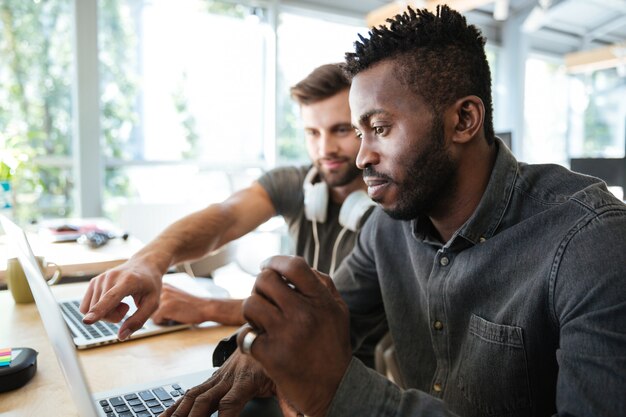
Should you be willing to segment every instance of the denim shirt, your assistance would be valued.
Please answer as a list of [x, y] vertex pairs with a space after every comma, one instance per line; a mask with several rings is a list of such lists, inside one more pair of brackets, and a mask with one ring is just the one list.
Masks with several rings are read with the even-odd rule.
[[472, 416], [626, 416], [626, 206], [608, 192], [603, 181], [574, 173], [555, 165], [529, 165], [518, 162], [498, 140], [498, 155], [486, 190], [475, 212], [447, 243], [442, 244], [432, 235], [432, 226], [427, 217], [409, 221], [394, 221], [377, 207], [362, 231], [354, 251], [336, 274], [335, 283], [350, 308], [353, 345], [358, 345], [366, 333], [387, 325], [394, 340], [401, 373], [409, 389], [402, 390], [353, 358], [335, 395], [327, 416], [434, 416], [447, 415]]

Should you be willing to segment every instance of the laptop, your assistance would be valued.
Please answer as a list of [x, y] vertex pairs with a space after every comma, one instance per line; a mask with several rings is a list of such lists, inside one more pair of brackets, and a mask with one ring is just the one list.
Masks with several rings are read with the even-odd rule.
[[188, 389], [206, 380], [214, 372], [214, 368], [173, 379], [132, 386], [124, 389], [116, 389], [95, 395], [91, 393], [76, 352], [73, 338], [61, 312], [60, 306], [55, 299], [40, 270], [23, 230], [5, 218], [0, 217], [4, 229], [18, 249], [18, 257], [26, 276], [46, 331], [77, 409], [78, 413], [81, 417], [145, 417], [157, 415], [171, 405]]
[[[203, 382], [211, 376], [217, 368], [209, 368], [203, 371], [181, 375], [177, 377], [119, 388], [96, 394], [92, 394], [80, 363], [69, 328], [66, 324], [59, 305], [54, 297], [41, 272], [23, 231], [13, 223], [0, 216], [3, 226], [17, 247], [19, 260], [23, 268], [32, 292], [45, 329], [54, 351], [79, 415], [83, 417], [152, 417], [158, 415], [174, 403], [186, 390]], [[248, 402], [240, 415], [242, 417], [283, 417], [275, 397], [255, 399]], [[215, 412], [211, 417], [217, 417], [219, 413]]]
[[[81, 298], [60, 299], [55, 301], [60, 306], [63, 317], [72, 336], [73, 342], [78, 349], [83, 349], [120, 342], [117, 336], [121, 323], [136, 311], [136, 307], [133, 298], [129, 296], [122, 300], [130, 306], [129, 311], [122, 321], [118, 323], [112, 323], [100, 321], [90, 325], [84, 324], [82, 320], [84, 316], [79, 310]], [[185, 273], [177, 273], [164, 276], [163, 281], [198, 296], [205, 296], [215, 298], [225, 298], [229, 296], [227, 291], [208, 280], [206, 285], [202, 286]], [[10, 243], [20, 252], [33, 252], [24, 232], [21, 228], [4, 216], [0, 216], [2, 226], [9, 238]], [[149, 319], [142, 328], [131, 334], [130, 340], [143, 337], [156, 335], [189, 328], [191, 324], [174, 323], [166, 325], [159, 325]], [[219, 325], [214, 322], [205, 322], [203, 326]]]

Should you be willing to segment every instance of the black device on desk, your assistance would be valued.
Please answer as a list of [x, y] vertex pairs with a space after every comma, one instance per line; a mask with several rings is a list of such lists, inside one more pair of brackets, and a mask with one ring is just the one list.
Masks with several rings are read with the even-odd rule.
[[0, 392], [10, 391], [21, 387], [31, 380], [35, 374], [37, 369], [37, 358], [38, 352], [30, 348], [19, 347], [17, 348], [12, 348], [11, 351], [12, 358], [9, 365], [0, 367]]
[[122, 235], [120, 237], [109, 232], [97, 231], [91, 231], [81, 235], [77, 238], [77, 242], [88, 246], [93, 249], [98, 248], [105, 245], [111, 239], [116, 238], [120, 238], [124, 240], [127, 240], [129, 236], [127, 232]]

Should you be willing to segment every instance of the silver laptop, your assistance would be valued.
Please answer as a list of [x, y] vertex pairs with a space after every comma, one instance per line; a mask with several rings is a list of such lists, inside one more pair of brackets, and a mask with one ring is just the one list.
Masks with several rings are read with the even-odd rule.
[[[123, 301], [130, 306], [127, 316], [119, 323], [111, 323], [103, 321], [97, 322], [92, 325], [83, 324], [83, 315], [79, 310], [80, 298], [54, 300], [60, 305], [63, 317], [72, 335], [73, 342], [78, 349], [84, 349], [119, 342], [117, 335], [119, 328], [125, 319], [137, 310], [132, 297], [126, 297]], [[32, 254], [32, 250], [25, 234], [21, 228], [7, 218], [0, 215], [0, 221], [4, 230], [9, 237], [9, 242], [20, 252], [27, 252]], [[133, 339], [165, 333], [188, 328], [193, 325], [176, 323], [171, 325], [159, 325], [149, 319], [142, 328], [133, 333], [129, 339]], [[168, 274], [172, 277], [165, 276], [164, 281], [176, 285], [175, 281], [182, 282], [188, 286], [193, 284], [193, 280], [182, 280], [184, 274]], [[211, 290], [208, 295], [216, 297], [228, 297], [228, 292], [213, 284], [216, 288], [215, 291]], [[199, 294], [199, 289], [193, 288], [194, 294]], [[217, 323], [205, 323], [209, 325], [217, 325]], [[220, 288], [225, 293], [219, 293]]]
[[0, 217], [3, 226], [18, 250], [18, 258], [23, 268], [35, 300], [42, 321], [59, 363], [80, 417], [145, 417], [158, 415], [173, 403], [188, 389], [206, 380], [214, 372], [215, 368], [174, 378], [121, 388], [93, 395], [90, 390], [77, 355], [72, 336], [59, 307], [41, 272], [23, 231], [16, 225], [4, 218]]

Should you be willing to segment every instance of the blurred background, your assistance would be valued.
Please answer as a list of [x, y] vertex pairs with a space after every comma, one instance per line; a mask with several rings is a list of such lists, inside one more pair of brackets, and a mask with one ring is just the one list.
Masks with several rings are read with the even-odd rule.
[[[358, 35], [409, 5], [433, 8], [441, 1], [392, 2], [380, 0], [269, 0], [265, 1], [169, 0], [0, 0], [0, 180], [2, 195], [0, 209], [22, 224], [58, 217], [106, 217], [123, 225], [137, 221], [147, 209], [164, 225], [190, 211], [220, 200], [249, 183], [265, 170], [279, 165], [307, 162], [297, 108], [289, 97], [289, 88], [320, 64], [343, 61], [344, 52], [351, 51]], [[462, 12], [488, 36], [487, 51], [492, 71], [496, 130], [508, 142], [519, 160], [532, 163], [555, 163], [604, 178], [622, 200], [625, 175], [626, 73], [626, 0], [450, 0], [446, 3]]]

